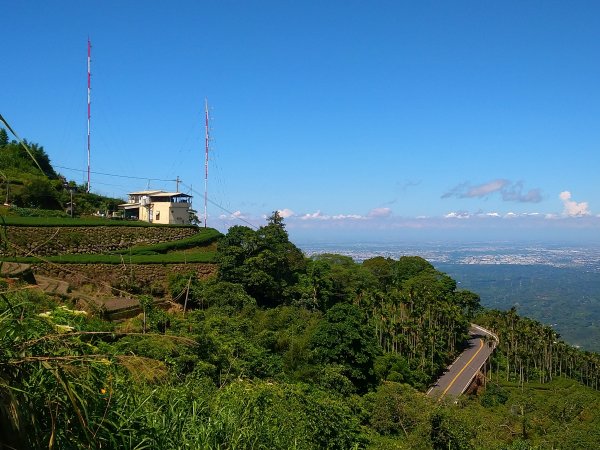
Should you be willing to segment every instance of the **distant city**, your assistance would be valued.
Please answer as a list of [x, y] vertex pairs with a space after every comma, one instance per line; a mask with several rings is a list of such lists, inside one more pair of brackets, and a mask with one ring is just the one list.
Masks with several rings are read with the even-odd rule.
[[389, 257], [395, 259], [405, 255], [415, 255], [420, 256], [434, 264], [465, 264], [486, 265], [490, 264], [515, 265], [541, 265], [562, 268], [573, 268], [600, 273], [600, 245], [592, 245], [580, 246], [569, 244], [516, 244], [505, 243], [477, 243], [461, 244], [451, 243], [350, 243], [346, 244], [336, 243], [300, 244], [300, 248], [309, 256], [325, 253], [334, 253], [349, 256], [358, 262], [377, 256]]

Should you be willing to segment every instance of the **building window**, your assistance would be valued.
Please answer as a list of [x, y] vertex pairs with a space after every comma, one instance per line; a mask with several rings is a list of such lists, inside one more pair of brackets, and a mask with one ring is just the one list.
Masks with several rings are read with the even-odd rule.
[[157, 221], [160, 220], [160, 212], [157, 212], [156, 215], [156, 219]]

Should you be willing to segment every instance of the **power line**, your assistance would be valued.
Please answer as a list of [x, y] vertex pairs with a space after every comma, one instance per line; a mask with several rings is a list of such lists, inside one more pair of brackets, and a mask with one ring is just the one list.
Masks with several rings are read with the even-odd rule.
[[116, 187], [124, 189], [126, 189], [126, 186], [111, 183], [107, 183], [96, 181], [95, 180], [95, 184], [98, 184], [106, 186]]
[[26, 144], [16, 133], [0, 113], [0, 120], [17, 139], [19, 143], [23, 146], [27, 153], [32, 159], [35, 163], [38, 168], [42, 173], [45, 177], [47, 175], [46, 174], [43, 170], [38, 162], [27, 145]]
[[[256, 230], [260, 228], [255, 225], [241, 217], [235, 215], [234, 212], [230, 211], [222, 206], [213, 201], [209, 198], [207, 198], [207, 201], [218, 208], [225, 212], [229, 214], [233, 217], [245, 223], [251, 227], [252, 228]], [[200, 193], [195, 190], [190, 186], [184, 183], [180, 183], [184, 186], [188, 188], [192, 192], [198, 195], [202, 195]]]
[[[89, 173], [114, 177], [132, 179], [147, 180], [158, 181], [169, 182], [173, 182], [178, 181], [175, 179], [164, 179], [144, 177], [130, 176], [126, 175], [114, 174], [99, 172], [92, 171]], [[53, 167], [69, 170], [75, 171], [83, 173], [87, 173], [87, 170], [77, 169], [56, 165]]]
[[[142, 177], [132, 176], [117, 174], [112, 174], [100, 172], [96, 172], [92, 171], [93, 174], [102, 175], [121, 178], [132, 179], [155, 181], [172, 182], [176, 182], [178, 179], [165, 179]], [[241, 221], [248, 225], [255, 230], [259, 228], [247, 220], [241, 217], [237, 216], [231, 211], [207, 197], [207, 202], [232, 216], [232, 217]], [[67, 170], [70, 170], [83, 173], [87, 173], [86, 170], [71, 168], [63, 166], [55, 165], [54, 167]], [[182, 185], [187, 187], [191, 191], [199, 196], [203, 195], [197, 191], [190, 186], [180, 181]]]
[[[114, 177], [122, 178], [155, 181], [172, 182], [176, 182], [179, 180], [153, 178], [132, 176], [91, 171], [90, 173]], [[207, 197], [205, 200], [233, 217], [248, 225], [252, 228], [256, 230], [258, 227], [245, 219], [241, 217], [237, 216], [231, 211], [225, 208], [219, 204], [213, 201]], [[63, 166], [55, 165], [54, 167], [62, 169], [75, 171], [83, 173], [87, 173], [87, 170], [77, 169], [71, 168]], [[200, 196], [201, 194], [190, 186], [180, 181], [182, 185], [187, 187], [190, 191]], [[105, 183], [97, 183], [100, 184], [107, 184]]]

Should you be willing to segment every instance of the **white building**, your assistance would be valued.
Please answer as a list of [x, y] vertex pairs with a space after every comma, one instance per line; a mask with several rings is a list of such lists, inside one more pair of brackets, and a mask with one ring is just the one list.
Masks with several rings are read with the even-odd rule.
[[142, 191], [129, 193], [129, 199], [127, 203], [118, 206], [122, 209], [124, 218], [144, 221], [152, 223], [163, 224], [179, 224], [186, 225], [191, 223], [191, 196], [180, 192], [168, 192], [157, 190]]

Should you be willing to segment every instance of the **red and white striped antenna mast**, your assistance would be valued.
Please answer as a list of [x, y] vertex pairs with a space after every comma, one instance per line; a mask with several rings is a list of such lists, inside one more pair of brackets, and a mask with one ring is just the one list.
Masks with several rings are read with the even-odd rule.
[[205, 178], [204, 201], [204, 227], [207, 228], [207, 205], [208, 199], [207, 195], [208, 187], [208, 174], [209, 142], [210, 138], [209, 131], [209, 114], [208, 101], [205, 97]]
[[87, 192], [90, 193], [90, 131], [91, 109], [91, 43], [88, 37], [87, 56]]

